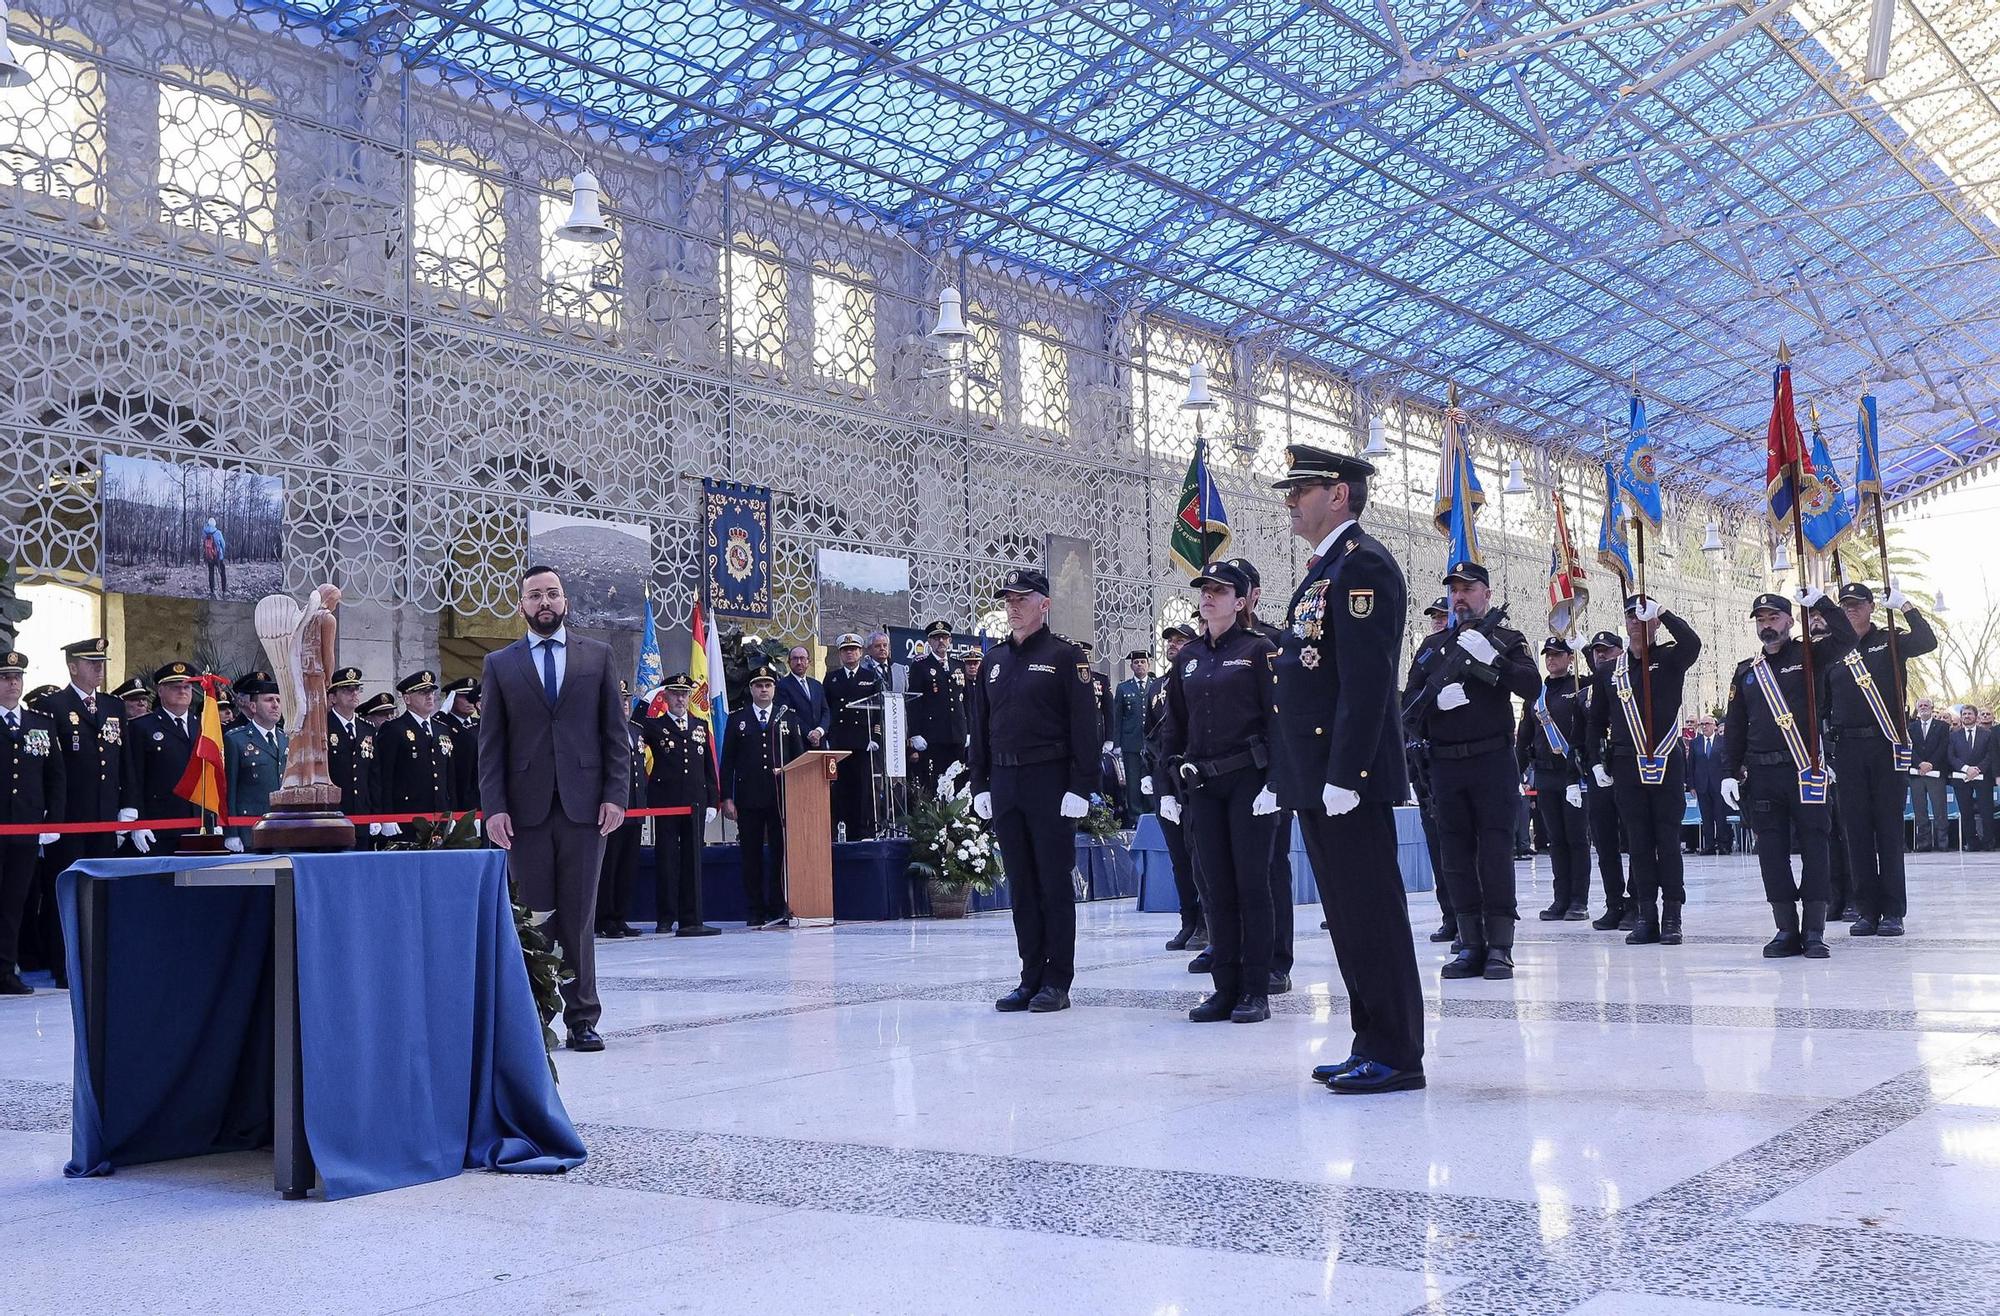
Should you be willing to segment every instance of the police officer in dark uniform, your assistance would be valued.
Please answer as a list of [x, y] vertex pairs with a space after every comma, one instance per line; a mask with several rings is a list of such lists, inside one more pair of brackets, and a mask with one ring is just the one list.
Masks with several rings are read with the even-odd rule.
[[845, 828], [845, 840], [853, 841], [873, 838], [877, 827], [875, 784], [885, 676], [875, 665], [861, 661], [862, 647], [859, 634], [850, 633], [839, 636], [836, 644], [840, 665], [825, 678], [824, 689], [833, 720], [827, 747], [848, 752], [850, 757], [841, 763], [833, 786], [835, 822]]
[[630, 893], [636, 878], [645, 818], [631, 816], [631, 811], [652, 806], [648, 791], [648, 751], [642, 728], [644, 704], [631, 701], [629, 682], [620, 680], [621, 694], [628, 708], [627, 732], [629, 744], [628, 817], [607, 838], [600, 864], [596, 935], [605, 938], [635, 937], [641, 934], [626, 921]]
[[[92, 637], [63, 646], [70, 683], [43, 699], [41, 707], [57, 727], [56, 750], [63, 758], [65, 787], [62, 822], [110, 822], [118, 814], [126, 732], [123, 704], [104, 689], [109, 640]], [[65, 834], [48, 848], [32, 890], [24, 929], [23, 959], [27, 959], [28, 941], [32, 938], [34, 962], [50, 970], [59, 985], [66, 985], [66, 950], [54, 886], [60, 873], [79, 860], [111, 857], [118, 839], [115, 833]]]
[[[59, 728], [53, 718], [21, 704], [27, 660], [23, 654], [12, 650], [0, 654], [0, 776], [6, 784], [5, 812], [0, 812], [0, 822], [21, 826], [51, 826], [64, 814], [65, 759], [58, 747]], [[0, 837], [0, 996], [33, 994], [18, 975], [18, 958], [23, 917], [36, 875], [39, 849], [56, 841], [54, 832]]]
[[[1650, 598], [1635, 594], [1625, 600], [1626, 646], [1597, 676], [1590, 712], [1592, 732], [1584, 737], [1588, 754], [1602, 742], [1604, 758], [1591, 761], [1593, 783], [1610, 791], [1630, 854], [1629, 903], [1635, 921], [1626, 943], [1681, 945], [1685, 895], [1681, 832], [1685, 810], [1686, 752], [1681, 730], [1681, 705], [1686, 675], [1698, 658], [1703, 644], [1691, 625]], [[1668, 642], [1659, 640], [1660, 629], [1667, 631]]]
[[1091, 677], [1098, 714], [1098, 733], [1100, 741], [1100, 755], [1108, 757], [1115, 753], [1113, 700], [1111, 683], [1106, 675], [1096, 670], [1094, 644], [1088, 639], [1074, 641], [1082, 653], [1086, 664], [1091, 667]]
[[366, 698], [358, 705], [355, 711], [359, 719], [377, 731], [396, 715], [396, 699], [390, 692], [382, 691]]
[[[1794, 633], [1793, 599], [1771, 592], [1755, 597], [1751, 614], [1762, 647], [1760, 653], [1738, 664], [1732, 676], [1725, 717], [1723, 797], [1754, 830], [1761, 876], [1778, 932], [1762, 951], [1766, 958], [1830, 956], [1823, 937], [1829, 897], [1828, 849], [1830, 828], [1823, 758], [1815, 770], [1806, 708], [1809, 656], [1815, 681], [1854, 646], [1855, 635], [1844, 614], [1818, 589], [1801, 590], [1798, 600], [1826, 620], [1826, 637], [1813, 642], [1811, 653]], [[1800, 877], [1795, 885], [1789, 863], [1794, 843], [1801, 853]]]
[[150, 689], [140, 677], [132, 676], [111, 691], [112, 696], [122, 702], [127, 724], [151, 711], [153, 697]]
[[441, 707], [435, 719], [451, 738], [454, 746], [449, 777], [449, 790], [452, 809], [473, 810], [479, 808], [478, 759], [476, 748], [478, 744], [480, 687], [477, 678], [468, 676], [455, 679], [444, 686], [441, 692]]
[[1150, 807], [1142, 789], [1142, 781], [1147, 775], [1145, 730], [1147, 699], [1153, 683], [1151, 673], [1152, 653], [1148, 650], [1136, 649], [1128, 653], [1127, 661], [1131, 674], [1116, 686], [1113, 693], [1113, 731], [1116, 748], [1125, 772], [1124, 790], [1117, 809], [1125, 826], [1135, 826], [1137, 818]]
[[663, 684], [667, 706], [659, 716], [646, 718], [641, 725], [651, 758], [647, 796], [653, 807], [688, 807], [688, 816], [659, 816], [654, 819], [656, 932], [687, 937], [719, 935], [719, 931], [702, 921], [702, 839], [706, 824], [714, 818], [721, 798], [709, 723], [689, 712], [688, 703], [696, 685], [687, 672], [672, 674]]
[[[807, 749], [804, 726], [790, 707], [775, 701], [777, 670], [769, 666], [753, 667], [748, 682], [751, 705], [731, 712], [724, 735], [720, 789], [725, 815], [738, 823], [742, 878], [746, 896], [746, 928], [773, 929], [788, 927], [792, 918], [785, 889], [785, 846], [781, 768]], [[870, 680], [879, 681], [869, 668]]]
[[1004, 602], [1010, 635], [988, 651], [974, 705], [969, 773], [975, 813], [992, 823], [1009, 880], [1014, 924], [1022, 967], [1019, 985], [995, 1003], [1001, 1012], [1067, 1010], [1074, 971], [1075, 916], [1073, 886], [1075, 821], [1088, 815], [1088, 799], [1098, 785], [1101, 744], [1096, 685], [1081, 647], [1047, 629], [1049, 583], [1044, 573], [1030, 567], [1009, 570], [996, 593]]
[[1249, 578], [1232, 562], [1215, 562], [1190, 582], [1201, 591], [1202, 635], [1181, 650], [1168, 677], [1167, 762], [1179, 790], [1161, 800], [1163, 812], [1185, 815], [1204, 878], [1214, 992], [1188, 1013], [1192, 1022], [1258, 1022], [1270, 1019], [1268, 996], [1273, 925], [1270, 880], [1272, 842], [1279, 806], [1273, 786], [1270, 739], [1275, 718], [1271, 642], [1248, 624]]
[[1280, 480], [1293, 532], [1313, 547], [1304, 577], [1291, 596], [1275, 666], [1276, 789], [1280, 805], [1294, 811], [1316, 879], [1349, 1005], [1353, 1039], [1350, 1054], [1339, 1063], [1315, 1067], [1311, 1076], [1339, 1094], [1371, 1094], [1423, 1087], [1423, 1003], [1397, 852], [1394, 807], [1407, 797], [1403, 732], [1396, 702], [1396, 671], [1408, 598], [1402, 573], [1387, 549], [1359, 526], [1374, 468], [1363, 459], [1295, 444], [1286, 449], [1287, 474]]
[[[1432, 798], [1428, 741], [1406, 729], [1405, 755], [1406, 768], [1417, 804], [1432, 875], [1434, 896], [1440, 908], [1441, 923], [1427, 938], [1433, 943], [1452, 942], [1455, 950], [1458, 934], [1457, 919], [1444, 878], [1438, 828]], [[1442, 651], [1424, 648], [1421, 643], [1413, 655], [1404, 683], [1405, 688], [1420, 685], [1425, 679], [1427, 666]], [[1444, 630], [1450, 616], [1449, 599], [1441, 595], [1425, 607], [1424, 613], [1431, 635]]]
[[1907, 906], [1902, 823], [1913, 763], [1902, 699], [1907, 689], [1907, 662], [1937, 649], [1937, 637], [1922, 614], [1891, 584], [1885, 599], [1892, 627], [1899, 611], [1907, 622], [1892, 663], [1888, 633], [1873, 624], [1874, 594], [1868, 585], [1854, 581], [1839, 588], [1839, 603], [1858, 639], [1854, 648], [1827, 671], [1833, 762], [1840, 783], [1839, 802], [1854, 902], [1860, 915], [1849, 927], [1850, 936], [1902, 936]]
[[[1613, 790], [1598, 785], [1594, 774], [1586, 773], [1583, 784], [1590, 837], [1606, 902], [1605, 913], [1592, 921], [1593, 929], [1631, 931], [1636, 926], [1637, 906], [1628, 896], [1622, 859], [1622, 834]], [[1585, 649], [1589, 678], [1594, 688], [1599, 678], [1623, 651], [1623, 639], [1616, 633], [1605, 629], [1593, 635]], [[1610, 725], [1586, 721], [1584, 758], [1587, 765], [1605, 763], [1605, 741]]]
[[[452, 810], [451, 779], [453, 755], [461, 751], [451, 731], [437, 720], [438, 686], [435, 671], [423, 670], [407, 676], [396, 685], [405, 702], [405, 712], [379, 728], [374, 739], [384, 813], [440, 813]], [[476, 745], [466, 744], [462, 751], [476, 758]]]
[[[1477, 628], [1491, 603], [1490, 574], [1482, 564], [1462, 560], [1443, 573], [1457, 624], [1426, 638], [1425, 684], [1404, 691], [1404, 708], [1413, 710], [1430, 750], [1434, 802], [1440, 827], [1444, 874], [1457, 912], [1460, 951], [1441, 971], [1445, 978], [1511, 978], [1517, 907], [1512, 845], [1520, 798], [1512, 751], [1515, 724], [1509, 695], [1533, 700], [1542, 686], [1522, 633], [1504, 626], [1492, 626], [1490, 635]], [[1425, 687], [1436, 692], [1426, 706]]]
[[[377, 812], [373, 797], [375, 727], [359, 715], [363, 677], [360, 667], [347, 666], [335, 669], [328, 681], [327, 759], [330, 780], [341, 790], [340, 809], [351, 816]], [[373, 823], [366, 829], [370, 837], [380, 838], [386, 825]]]
[[200, 822], [200, 809], [176, 793], [202, 730], [195, 703], [198, 669], [185, 661], [173, 661], [152, 673], [157, 705], [153, 712], [131, 723], [126, 729], [119, 815], [121, 821], [171, 819], [187, 819], [190, 827], [135, 830], [125, 835], [137, 854], [172, 854], [179, 838]]
[[952, 764], [963, 762], [965, 729], [963, 675], [952, 667], [948, 657], [951, 634], [950, 624], [938, 619], [925, 628], [926, 652], [907, 666], [906, 717], [912, 760], [912, 784], [922, 799], [933, 797], [939, 779]]
[[1546, 673], [1540, 693], [1524, 707], [1516, 739], [1517, 759], [1526, 782], [1535, 793], [1535, 808], [1548, 841], [1552, 872], [1553, 899], [1539, 915], [1543, 921], [1588, 919], [1590, 874], [1588, 834], [1581, 782], [1581, 749], [1590, 691], [1573, 669], [1574, 653], [1566, 639], [1551, 636], [1541, 646]]
[[[1166, 847], [1180, 909], [1181, 929], [1164, 944], [1168, 950], [1206, 949], [1209, 939], [1188, 839], [1176, 813], [1173, 819], [1159, 812], [1157, 803], [1174, 790], [1174, 781], [1166, 765], [1167, 685], [1165, 677], [1154, 677], [1148, 683], [1144, 731], [1147, 745], [1145, 769], [1141, 782], [1142, 791], [1156, 812]], [[1195, 638], [1192, 627], [1179, 622], [1160, 633], [1165, 647], [1167, 671], [1171, 671], [1183, 647]]]
[[[1273, 942], [1268, 995], [1281, 995], [1291, 991], [1290, 973], [1294, 965], [1295, 944], [1294, 903], [1292, 880], [1292, 840], [1294, 829], [1294, 814], [1290, 809], [1281, 807], [1275, 817], [1268, 873], [1273, 921]], [[1253, 563], [1242, 557], [1230, 561], [1249, 581], [1248, 626], [1267, 639], [1274, 651], [1282, 648], [1283, 632], [1262, 620], [1258, 612], [1261, 601], [1261, 575]]]

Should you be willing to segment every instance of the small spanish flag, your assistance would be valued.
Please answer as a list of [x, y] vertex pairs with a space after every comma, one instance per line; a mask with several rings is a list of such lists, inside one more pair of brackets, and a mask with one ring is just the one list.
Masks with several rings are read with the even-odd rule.
[[185, 770], [174, 788], [174, 794], [208, 812], [220, 815], [226, 813], [223, 786], [224, 754], [218, 704], [220, 680], [212, 674], [205, 673], [197, 680], [204, 695], [199, 734], [196, 739]]

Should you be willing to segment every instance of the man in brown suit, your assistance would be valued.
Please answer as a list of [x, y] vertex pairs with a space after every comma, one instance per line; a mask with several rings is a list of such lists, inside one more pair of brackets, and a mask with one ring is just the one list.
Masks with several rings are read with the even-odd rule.
[[601, 1015], [595, 984], [594, 939], [597, 888], [606, 836], [621, 825], [628, 801], [631, 748], [626, 713], [607, 644], [566, 633], [567, 602], [557, 573], [547, 566], [532, 566], [522, 575], [520, 608], [531, 634], [484, 659], [481, 682], [484, 698], [479, 735], [479, 788], [488, 839], [509, 853], [509, 867], [520, 901], [541, 920], [552, 916], [564, 961], [577, 975], [564, 989], [569, 1049], [598, 1052], [605, 1046], [595, 1027]]

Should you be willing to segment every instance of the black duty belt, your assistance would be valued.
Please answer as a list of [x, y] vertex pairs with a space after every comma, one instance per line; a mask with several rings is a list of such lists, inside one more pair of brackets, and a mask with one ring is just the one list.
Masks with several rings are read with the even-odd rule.
[[994, 751], [989, 757], [994, 766], [1027, 766], [1064, 759], [1068, 757], [1067, 751], [1060, 749], [1047, 749], [1014, 754]]
[[1510, 749], [1512, 738], [1503, 734], [1483, 739], [1459, 743], [1431, 743], [1430, 756], [1437, 760], [1458, 760], [1467, 759], [1498, 750]]
[[1751, 766], [1778, 766], [1795, 767], [1794, 761], [1790, 753], [1786, 751], [1746, 753], [1744, 762]]
[[1829, 728], [1828, 737], [1833, 740], [1868, 739], [1887, 744], [1887, 739], [1878, 727], [1872, 723], [1850, 726], [1841, 725]]

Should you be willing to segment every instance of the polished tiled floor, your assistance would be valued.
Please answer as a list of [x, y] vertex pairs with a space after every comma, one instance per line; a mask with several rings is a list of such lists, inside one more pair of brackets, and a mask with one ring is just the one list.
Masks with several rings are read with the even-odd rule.
[[[64, 1182], [71, 1034], [65, 996], [0, 1001], [0, 1218], [7, 1222], [0, 1316], [87, 1303], [93, 1311], [834, 1312], [1560, 1312], [1668, 1316], [1761, 1312], [1992, 1313], [2000, 1310], [2000, 858], [1914, 857], [1911, 935], [1899, 941], [1834, 939], [1830, 962], [1761, 960], [1765, 913], [1750, 860], [1691, 860], [1687, 945], [1633, 948], [1584, 924], [1524, 923], [1514, 982], [1440, 985], [1435, 946], [1420, 947], [1433, 1007], [1427, 1092], [1339, 1099], [1305, 1081], [1310, 1065], [1345, 1053], [1328, 945], [1302, 906], [1296, 991], [1268, 1024], [1195, 1026], [1183, 1021], [1200, 985], [1161, 944], [1175, 920], [1108, 904], [1082, 909], [1075, 1010], [1054, 1016], [998, 1016], [989, 1005], [1014, 971], [1007, 917], [602, 944], [607, 1052], [559, 1056], [564, 1095], [592, 1153], [585, 1168], [556, 1180], [479, 1176], [343, 1203], [282, 1204], [269, 1192], [269, 1156], [216, 1157]], [[1524, 909], [1546, 903], [1546, 868], [1535, 866]], [[1411, 902], [1422, 931], [1435, 924], [1429, 896]]]

